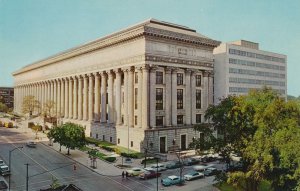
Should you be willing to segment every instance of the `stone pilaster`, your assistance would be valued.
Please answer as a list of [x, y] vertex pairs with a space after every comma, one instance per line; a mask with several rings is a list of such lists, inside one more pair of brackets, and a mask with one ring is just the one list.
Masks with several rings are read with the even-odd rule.
[[203, 106], [205, 110], [208, 108], [209, 96], [208, 97], [209, 82], [208, 77], [209, 73], [206, 71], [204, 72], [203, 73], [203, 81], [204, 85], [203, 94]]
[[83, 118], [83, 97], [84, 93], [83, 88], [83, 80], [82, 76], [78, 76], [78, 120], [82, 120]]
[[69, 78], [65, 78], [65, 111], [64, 118], [68, 118], [69, 116]]
[[102, 72], [101, 75], [101, 121], [102, 123], [106, 123], [107, 121], [107, 116], [106, 118], [107, 110], [107, 103], [106, 105], [107, 101], [106, 102], [107, 98], [107, 74], [104, 72]]
[[118, 69], [116, 70], [115, 71], [116, 78], [115, 83], [116, 83], [115, 88], [116, 88], [115, 93], [116, 93], [115, 98], [115, 106], [116, 114], [115, 118], [116, 122], [116, 125], [120, 125], [122, 121], [121, 120], [121, 73]]
[[94, 84], [93, 75], [91, 74], [89, 74], [89, 89], [88, 93], [89, 91], [88, 102], [88, 120], [91, 121], [93, 120], [93, 108], [94, 102], [93, 103], [94, 98], [93, 100], [94, 96]]
[[83, 96], [83, 120], [86, 120], [84, 121], [88, 120], [88, 76], [85, 75], [84, 78]]
[[128, 123], [129, 127], [133, 127], [134, 125], [134, 69], [132, 68], [131, 67], [128, 71]]
[[174, 69], [172, 71], [172, 83], [171, 81], [172, 89], [172, 125], [175, 126], [177, 125], [177, 71], [178, 70]]
[[128, 69], [123, 69], [124, 77], [124, 84], [123, 88], [124, 94], [124, 102], [123, 115], [124, 125], [127, 126], [128, 124]]
[[138, 127], [142, 127], [142, 100], [143, 102], [142, 95], [143, 84], [142, 77], [142, 71], [141, 67], [140, 67], [136, 68], [136, 69], [138, 73], [138, 88], [137, 99], [136, 97], [137, 101], [137, 125]]
[[142, 128], [146, 129], [149, 128], [149, 119], [148, 115], [149, 107], [148, 109], [149, 103], [149, 69], [148, 65], [144, 65], [146, 66], [142, 67], [143, 78], [142, 85], [142, 95], [143, 99], [142, 106]]
[[149, 106], [150, 112], [150, 127], [152, 127], [153, 128], [156, 124], [155, 125], [156, 121], [156, 68], [157, 67], [153, 66], [150, 71], [150, 102]]
[[208, 79], [208, 84], [209, 82], [208, 89], [208, 104], [211, 105], [213, 104], [214, 97], [213, 86], [213, 82], [214, 76], [212, 70], [209, 74]]
[[78, 80], [76, 76], [74, 76], [73, 81], [73, 119], [77, 119], [78, 117]]
[[61, 104], [61, 108], [60, 112], [62, 117], [64, 117], [65, 111], [64, 112], [65, 108], [65, 79], [61, 79], [61, 102], [60, 100]]
[[98, 73], [94, 73], [95, 79], [95, 96], [94, 101], [95, 99], [94, 103], [95, 101], [94, 108], [94, 121], [97, 122], [100, 120], [100, 77]]
[[72, 119], [73, 117], [73, 77], [70, 77], [69, 80], [69, 119]]
[[61, 109], [61, 82], [59, 78], [57, 81], [57, 116], [60, 118], [62, 116]]
[[109, 72], [108, 73], [108, 109], [107, 107], [108, 111], [108, 123], [114, 123], [114, 119], [113, 110], [114, 106], [113, 101], [113, 87], [114, 79], [113, 72], [111, 71]]
[[191, 118], [192, 124], [196, 124], [196, 73], [194, 70], [191, 74], [191, 113], [192, 111]]
[[172, 92], [171, 85], [172, 87], [171, 80], [171, 70], [170, 68], [166, 68], [165, 71], [165, 82], [166, 86], [165, 91], [165, 125], [167, 126], [171, 126], [172, 115], [171, 111], [172, 103]]
[[185, 82], [186, 80], [185, 95], [185, 104], [186, 120], [186, 125], [191, 125], [191, 112], [192, 114], [191, 109], [191, 70], [187, 69], [186, 68], [185, 75], [186, 78]]

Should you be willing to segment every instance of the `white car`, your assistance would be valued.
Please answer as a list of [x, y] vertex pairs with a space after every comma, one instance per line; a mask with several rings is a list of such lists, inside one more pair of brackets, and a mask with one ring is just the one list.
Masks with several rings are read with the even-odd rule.
[[155, 171], [157, 170], [150, 167], [146, 167], [145, 169], [144, 167], [144, 170], [149, 171]]
[[187, 180], [192, 180], [200, 178], [204, 178], [205, 177], [204, 174], [196, 171], [192, 171], [188, 173], [189, 174], [184, 175], [184, 179]]
[[141, 168], [137, 167], [134, 167], [134, 168], [127, 170], [128, 175], [131, 176], [137, 176], [144, 172], [145, 172], [145, 170]]
[[193, 169], [196, 171], [200, 171], [201, 172], [208, 168], [210, 166], [204, 165], [196, 165], [192, 167], [194, 168]]
[[28, 141], [26, 144], [27, 147], [35, 148], [36, 146], [36, 142], [34, 141]]
[[156, 170], [159, 171], [163, 171], [167, 169], [165, 165], [160, 163], [156, 164], [152, 164], [151, 167], [153, 169], [156, 171]]
[[6, 165], [3, 160], [0, 159], [0, 166], [2, 166]]

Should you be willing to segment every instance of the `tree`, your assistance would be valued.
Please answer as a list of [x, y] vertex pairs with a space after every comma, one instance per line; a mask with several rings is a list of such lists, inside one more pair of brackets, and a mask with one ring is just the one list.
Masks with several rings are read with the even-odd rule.
[[55, 102], [51, 100], [47, 100], [44, 104], [43, 111], [43, 116], [46, 117], [47, 117], [51, 118], [56, 116], [56, 110], [55, 108], [56, 104]]
[[300, 146], [300, 134], [299, 121], [300, 111], [299, 102], [286, 102], [277, 94], [270, 89], [266, 88], [260, 91], [252, 91], [246, 96], [224, 98], [218, 106], [211, 106], [206, 112], [205, 118], [213, 120], [211, 126], [216, 129], [220, 135], [212, 143], [215, 150], [226, 151], [230, 151], [226, 153], [236, 152], [240, 154], [243, 160], [244, 167], [241, 171], [233, 172], [228, 174], [228, 182], [247, 191], [256, 191], [260, 182], [266, 179], [270, 181], [274, 190], [291, 190], [297, 187], [300, 183], [300, 152], [297, 150]]
[[61, 148], [64, 137], [64, 130], [62, 126], [56, 126], [51, 129], [50, 130], [47, 134], [48, 139], [49, 138], [51, 144], [52, 139], [54, 143], [59, 143], [60, 145], [60, 150], [58, 151], [61, 151]]
[[29, 95], [30, 96], [25, 96], [23, 99], [22, 107], [22, 111], [25, 115], [26, 114], [28, 113], [30, 117], [34, 112], [35, 110], [40, 108], [40, 103], [39, 101], [35, 99], [35, 96]]
[[0, 112], [8, 113], [6, 112], [8, 112], [8, 108], [5, 104], [0, 102]]
[[63, 135], [63, 137], [61, 141], [61, 144], [67, 147], [68, 151], [68, 156], [70, 153], [70, 149], [73, 149], [81, 147], [85, 145], [85, 132], [83, 127], [79, 125], [72, 123], [67, 123], [62, 125]]

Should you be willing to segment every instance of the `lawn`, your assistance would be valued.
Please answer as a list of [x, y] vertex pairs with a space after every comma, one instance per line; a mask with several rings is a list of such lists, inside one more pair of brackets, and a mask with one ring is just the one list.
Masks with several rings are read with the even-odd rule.
[[[218, 188], [222, 191], [243, 191], [241, 190], [236, 188], [231, 185], [227, 184], [228, 183], [224, 183], [220, 185], [216, 185], [214, 186]], [[271, 187], [270, 182], [266, 181], [262, 181], [260, 185], [259, 186], [258, 190], [261, 191], [273, 191], [273, 189], [271, 189]]]

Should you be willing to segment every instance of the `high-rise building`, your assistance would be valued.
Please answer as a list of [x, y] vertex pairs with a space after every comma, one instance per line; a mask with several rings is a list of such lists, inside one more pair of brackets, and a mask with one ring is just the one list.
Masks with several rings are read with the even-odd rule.
[[146, 148], [151, 151], [164, 153], [176, 146], [183, 150], [187, 149], [189, 144], [194, 139], [201, 135], [193, 129], [194, 125], [204, 121], [203, 115], [208, 105], [213, 103], [213, 49], [221, 43], [206, 37], [198, 33], [193, 29], [183, 26], [151, 19], [144, 22], [83, 45], [58, 54], [24, 67], [13, 74], [15, 81], [15, 111], [20, 113], [23, 96], [34, 95], [42, 104], [51, 99], [56, 103], [53, 111], [65, 122], [72, 122], [80, 124], [86, 127], [86, 134], [97, 139], [108, 141], [135, 150], [142, 151]]
[[287, 96], [287, 59], [286, 55], [260, 50], [258, 43], [251, 42], [243, 40], [233, 42], [223, 43], [213, 50], [215, 59], [214, 68], [214, 99], [215, 103], [219, 103], [219, 98], [226, 97], [229, 95], [238, 95], [247, 94], [250, 89], [260, 89], [265, 86], [270, 87], [280, 93], [285, 99]]
[[10, 87], [0, 87], [0, 95], [2, 98], [5, 105], [9, 108], [13, 108], [14, 106], [14, 88]]

